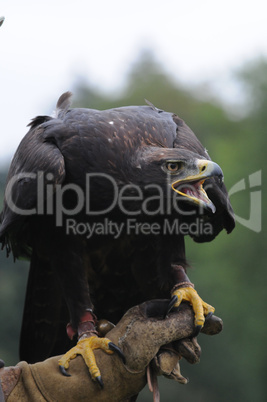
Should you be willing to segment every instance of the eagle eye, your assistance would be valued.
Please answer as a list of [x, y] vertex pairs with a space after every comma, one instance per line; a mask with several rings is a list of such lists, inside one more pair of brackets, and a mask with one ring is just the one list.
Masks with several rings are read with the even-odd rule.
[[181, 162], [167, 162], [166, 165], [167, 170], [173, 173], [177, 172], [181, 167]]

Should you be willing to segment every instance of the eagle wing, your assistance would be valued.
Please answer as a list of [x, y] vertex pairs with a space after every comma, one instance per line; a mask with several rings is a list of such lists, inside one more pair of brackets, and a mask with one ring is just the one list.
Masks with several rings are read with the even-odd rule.
[[56, 186], [64, 181], [65, 173], [65, 167], [64, 158], [52, 138], [44, 137], [46, 126], [50, 124], [50, 118], [45, 116], [43, 117], [38, 117], [32, 121], [30, 130], [21, 142], [13, 158], [7, 179], [3, 210], [1, 216], [0, 241], [9, 249], [11, 248], [15, 258], [25, 256], [29, 256], [30, 252], [28, 245], [32, 242], [28, 237], [28, 232], [27, 228], [29, 215], [34, 216], [37, 214], [41, 215], [47, 201], [47, 195], [42, 193], [47, 184], [50, 184], [51, 193], [50, 196], [53, 197]]
[[[21, 358], [33, 362], [44, 358], [52, 354], [54, 345], [52, 339], [61, 339], [55, 350], [64, 351], [69, 345], [69, 341], [60, 331], [65, 331], [65, 324], [60, 324], [68, 319], [68, 313], [61, 293], [58, 288], [56, 275], [46, 260], [39, 257], [32, 249], [33, 237], [40, 236], [41, 228], [35, 227], [34, 231], [28, 227], [34, 223], [34, 219], [37, 214], [40, 216], [46, 207], [49, 198], [53, 198], [56, 186], [64, 181], [65, 175], [65, 164], [63, 155], [57, 146], [55, 138], [49, 129], [52, 123], [57, 129], [52, 132], [64, 134], [61, 122], [48, 116], [37, 116], [30, 124], [30, 129], [19, 145], [12, 161], [7, 180], [3, 210], [1, 214], [0, 241], [7, 249], [8, 254], [11, 250], [15, 258], [28, 257], [31, 261], [22, 324], [20, 345], [21, 353]], [[44, 192], [44, 188], [50, 188], [50, 192]], [[42, 347], [37, 346], [41, 339]], [[49, 232], [43, 235], [49, 237]], [[62, 103], [57, 105], [62, 108]]]

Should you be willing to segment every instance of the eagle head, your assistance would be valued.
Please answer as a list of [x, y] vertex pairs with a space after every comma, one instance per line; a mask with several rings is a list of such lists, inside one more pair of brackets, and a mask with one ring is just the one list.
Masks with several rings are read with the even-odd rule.
[[195, 153], [187, 150], [172, 148], [147, 147], [142, 149], [141, 153], [137, 154], [135, 167], [140, 171], [138, 176], [135, 172], [135, 177], [139, 186], [146, 190], [148, 194], [161, 188], [163, 197], [175, 197], [191, 206], [198, 207], [203, 211], [216, 213], [216, 206], [209, 197], [206, 190], [212, 183], [209, 184], [206, 189], [204, 184], [207, 179], [215, 179], [213, 184], [220, 186], [223, 182], [223, 174], [222, 170], [218, 164]]

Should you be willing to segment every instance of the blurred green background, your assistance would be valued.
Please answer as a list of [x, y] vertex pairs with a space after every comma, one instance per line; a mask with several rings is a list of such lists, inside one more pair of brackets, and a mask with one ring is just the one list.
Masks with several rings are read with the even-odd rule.
[[[240, 87], [243, 99], [238, 108], [228, 105], [210, 95], [208, 86], [199, 88], [181, 86], [168, 75], [162, 66], [157, 63], [150, 52], [143, 52], [129, 72], [124, 89], [112, 96], [99, 91], [81, 77], [73, 87], [75, 106], [104, 109], [112, 107], [136, 104], [144, 104], [145, 97], [158, 107], [178, 114], [193, 130], [207, 149], [212, 159], [222, 167], [225, 177], [225, 183], [229, 191], [242, 180], [245, 189], [235, 192], [231, 197], [231, 202], [238, 219], [236, 228], [232, 234], [221, 233], [212, 243], [198, 244], [187, 238], [187, 255], [192, 267], [189, 272], [189, 276], [203, 299], [216, 307], [216, 314], [224, 320], [224, 330], [220, 335], [213, 337], [199, 335], [199, 342], [202, 348], [202, 356], [200, 364], [191, 367], [185, 360], [181, 362], [181, 373], [190, 379], [189, 385], [184, 386], [164, 378], [160, 378], [160, 388], [162, 401], [169, 402], [181, 400], [198, 402], [217, 401], [263, 401], [266, 397], [266, 366], [267, 354], [265, 345], [266, 313], [267, 298], [266, 294], [267, 272], [264, 268], [266, 240], [264, 221], [266, 214], [264, 206], [267, 133], [267, 60], [258, 59], [243, 67], [234, 77]], [[19, 261], [14, 264], [11, 257], [7, 259], [4, 250], [0, 254], [0, 306], [1, 311], [0, 356], [9, 366], [18, 362], [18, 349], [19, 335], [28, 270], [28, 263]], [[0, 172], [0, 186], [1, 206], [8, 166]], [[262, 183], [249, 182], [249, 175], [261, 171]], [[138, 400], [146, 402], [153, 399], [148, 390], [143, 390]], [[253, 213], [255, 217], [248, 227], [239, 222], [239, 217], [248, 221]], [[253, 201], [253, 193], [262, 198], [262, 208], [259, 201]], [[61, 94], [55, 94], [55, 99]]]

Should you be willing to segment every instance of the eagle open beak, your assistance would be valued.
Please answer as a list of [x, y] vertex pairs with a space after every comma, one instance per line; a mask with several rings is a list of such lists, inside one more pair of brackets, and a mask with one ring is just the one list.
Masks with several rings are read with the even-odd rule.
[[207, 160], [198, 160], [197, 166], [200, 171], [195, 175], [191, 175], [183, 179], [176, 181], [172, 183], [172, 189], [179, 194], [191, 200], [195, 203], [210, 209], [213, 213], [216, 211], [216, 207], [208, 197], [206, 192], [203, 187], [203, 184], [206, 179], [212, 177], [217, 176], [221, 182], [223, 179], [223, 173], [219, 165], [211, 161]]

